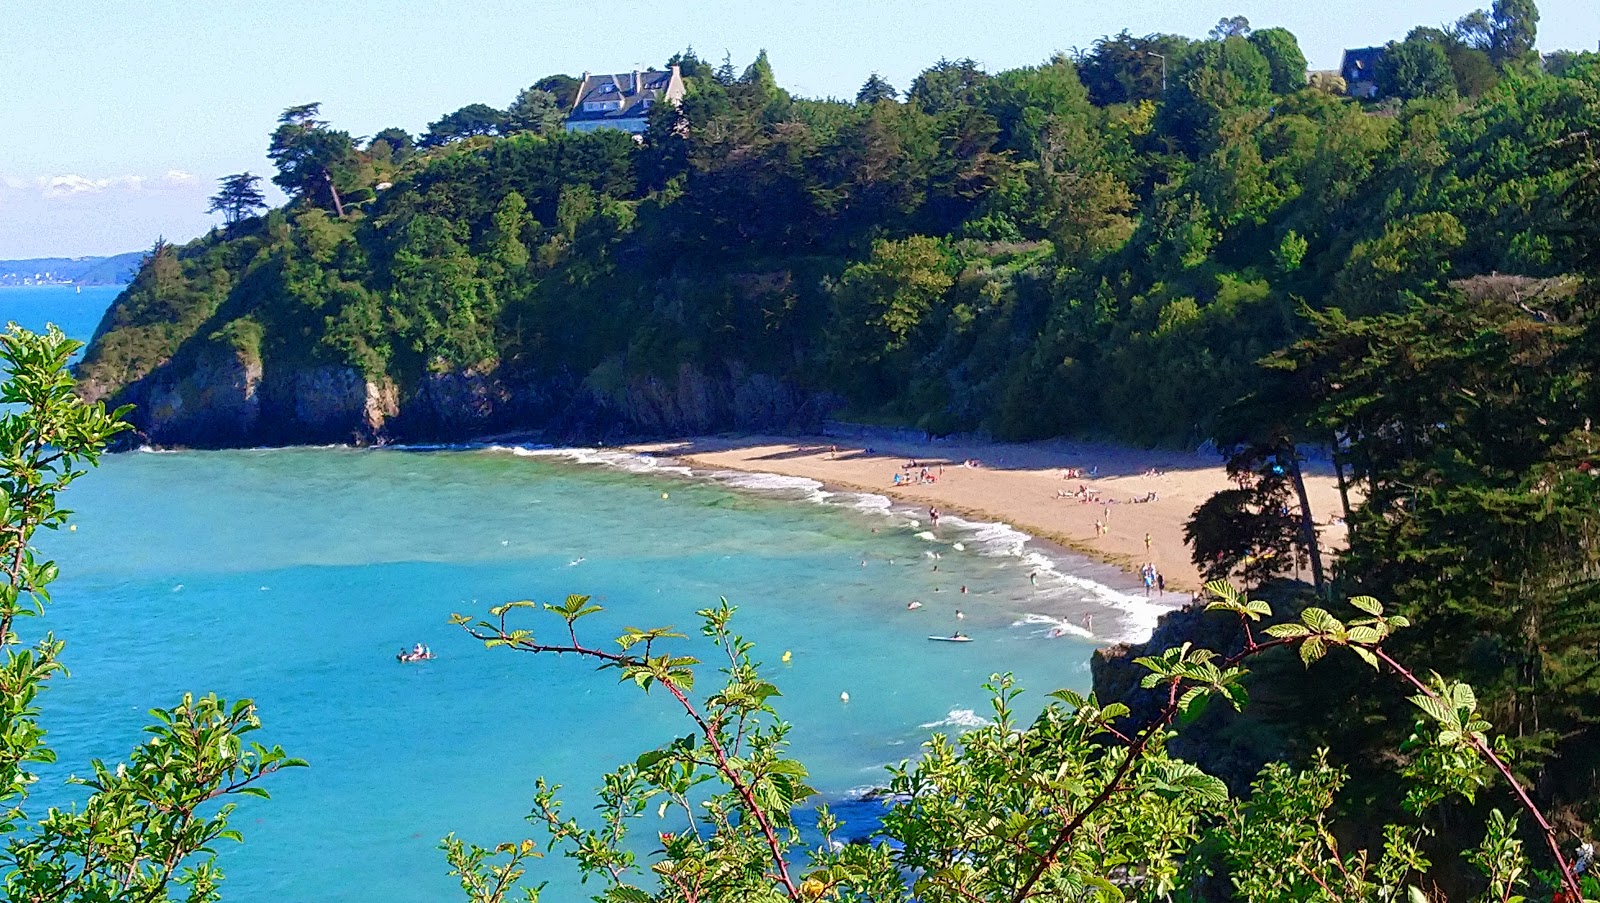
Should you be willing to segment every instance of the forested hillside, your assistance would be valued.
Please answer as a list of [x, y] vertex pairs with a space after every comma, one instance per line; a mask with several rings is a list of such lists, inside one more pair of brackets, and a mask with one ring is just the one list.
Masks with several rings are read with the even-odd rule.
[[[1485, 833], [1510, 839], [1506, 787], [1528, 788], [1520, 837], [1555, 849], [1599, 820], [1600, 452], [1592, 429], [1600, 416], [1600, 54], [1534, 54], [1536, 13], [1528, 0], [1499, 0], [1446, 29], [1422, 28], [1384, 50], [1374, 75], [1378, 100], [1353, 100], [1338, 77], [1309, 78], [1294, 35], [1225, 19], [1207, 39], [1120, 34], [1035, 66], [990, 74], [971, 61], [938, 61], [902, 92], [874, 75], [853, 102], [791, 97], [762, 55], [743, 71], [676, 56], [689, 88], [682, 106], [657, 105], [642, 142], [620, 132], [563, 133], [575, 79], [547, 76], [502, 109], [479, 103], [443, 116], [419, 137], [394, 128], [360, 140], [320, 119], [315, 103], [285, 111], [269, 145], [290, 205], [263, 214], [251, 175], [230, 176], [216, 200], [229, 226], [183, 247], [157, 246], [105, 320], [78, 373], [82, 393], [137, 404], [133, 419], [148, 441], [195, 444], [456, 438], [521, 429], [586, 440], [731, 428], [802, 429], [826, 416], [1019, 438], [1091, 433], [1140, 443], [1218, 444], [1239, 486], [1201, 506], [1188, 526], [1195, 563], [1210, 575], [1263, 586], [1278, 615], [1270, 633], [1236, 590], [1215, 593], [1224, 616], [1193, 611], [1164, 625], [1138, 667], [1101, 662], [1098, 688], [1133, 703], [1130, 760], [1178, 717], [1183, 681], [1253, 697], [1243, 715], [1211, 711], [1170, 745], [1269, 810], [1286, 761], [1312, 763], [1320, 809], [1274, 814], [1313, 833], [1345, 880], [1368, 859], [1436, 856], [1436, 899], [1484, 891], [1456, 856]], [[1374, 899], [1364, 886], [1342, 895], [1260, 834], [1233, 840], [1237, 868], [1285, 862], [1284, 899]], [[1340, 512], [1311, 512], [1298, 482], [1302, 448], [1329, 448], [1347, 501]], [[1416, 702], [1394, 692], [1395, 677], [1446, 696], [1465, 684], [1422, 681], [1429, 669], [1478, 689], [1420, 706], [1459, 756], [1435, 758]], [[1336, 514], [1349, 525], [1349, 547], [1326, 574], [1315, 526]], [[1373, 672], [1314, 664], [1330, 646], [1356, 647]], [[1224, 663], [1259, 657], [1248, 679], [1189, 656], [1194, 641]], [[1311, 586], [1274, 582], [1291, 558], [1313, 565]], [[1367, 618], [1345, 624], [1322, 608], [1350, 596]], [[1428, 820], [1403, 837], [1380, 826], [1426, 808]], [[1413, 789], [1492, 760], [1504, 771]], [[1136, 677], [1165, 695], [1141, 700]]]
[[558, 126], [574, 80], [547, 77], [502, 111], [480, 103], [443, 117], [417, 139], [396, 128], [359, 140], [320, 119], [315, 103], [286, 111], [270, 145], [291, 205], [257, 216], [250, 197], [221, 196], [232, 225], [183, 247], [158, 247], [105, 322], [79, 374], [91, 393], [140, 403], [135, 419], [154, 441], [200, 444], [449, 435], [538, 428], [586, 438], [744, 426], [805, 426], [826, 410], [865, 420], [1021, 438], [1085, 432], [1150, 443], [1198, 443], [1210, 434], [1218, 408], [1256, 385], [1255, 361], [1307, 333], [1302, 307], [1361, 315], [1394, 311], [1455, 279], [1494, 272], [1553, 277], [1570, 268], [1571, 239], [1553, 202], [1573, 180], [1572, 160], [1554, 152], [1563, 137], [1596, 127], [1600, 68], [1591, 55], [1568, 55], [1559, 75], [1546, 74], [1530, 52], [1490, 54], [1516, 34], [1420, 31], [1405, 43], [1483, 63], [1471, 78], [1396, 83], [1393, 99], [1366, 105], [1343, 96], [1337, 79], [1309, 87], [1294, 35], [1227, 20], [1206, 40], [1123, 34], [1031, 67], [989, 74], [970, 61], [938, 61], [901, 94], [875, 75], [854, 102], [797, 98], [781, 88], [764, 54], [741, 73], [679, 55], [689, 92], [680, 110], [660, 104], [642, 144], [621, 133], [564, 134]]

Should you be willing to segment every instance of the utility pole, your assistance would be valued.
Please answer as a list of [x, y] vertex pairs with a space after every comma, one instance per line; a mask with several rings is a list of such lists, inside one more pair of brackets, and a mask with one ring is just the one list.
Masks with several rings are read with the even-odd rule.
[[1161, 91], [1164, 98], [1167, 88], [1167, 59], [1165, 55], [1147, 51], [1145, 55], [1161, 59], [1162, 70]]

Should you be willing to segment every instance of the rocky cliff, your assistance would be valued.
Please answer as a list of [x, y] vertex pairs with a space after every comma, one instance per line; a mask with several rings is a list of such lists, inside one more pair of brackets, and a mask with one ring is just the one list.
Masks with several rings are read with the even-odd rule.
[[325, 364], [272, 365], [220, 342], [162, 363], [146, 376], [116, 390], [87, 377], [79, 385], [83, 396], [113, 405], [132, 404], [133, 444], [210, 448], [325, 443], [373, 444], [465, 441], [492, 434], [527, 433], [552, 442], [583, 443], [686, 435], [727, 430], [814, 432], [837, 403], [828, 396], [805, 392], [732, 361], [712, 371], [684, 363], [673, 379], [631, 376], [600, 380], [558, 374], [541, 379], [496, 372], [450, 372], [425, 375], [413, 385], [402, 386], [389, 379], [369, 379], [353, 367]]

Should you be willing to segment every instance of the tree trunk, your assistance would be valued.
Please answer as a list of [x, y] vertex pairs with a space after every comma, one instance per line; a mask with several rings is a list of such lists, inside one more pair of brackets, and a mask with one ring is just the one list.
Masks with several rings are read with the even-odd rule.
[[344, 217], [344, 212], [339, 194], [329, 173], [324, 170], [324, 179], [326, 183], [336, 211], [336, 215], [340, 218]]
[[1351, 528], [1352, 514], [1349, 497], [1348, 486], [1345, 477], [1342, 456], [1340, 452], [1341, 438], [1335, 433], [1331, 447], [1331, 458], [1335, 468], [1337, 485], [1339, 492], [1347, 531]]
[[1325, 581], [1315, 523], [1297, 452], [1291, 445], [1287, 457], [1291, 478], [1300, 504], [1302, 542], [1309, 554], [1314, 586], [1318, 594], [1322, 595], [1325, 590]]

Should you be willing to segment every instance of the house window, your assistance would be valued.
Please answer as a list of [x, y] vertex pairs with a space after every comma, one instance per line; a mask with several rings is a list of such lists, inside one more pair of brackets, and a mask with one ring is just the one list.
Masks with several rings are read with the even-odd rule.
[[608, 83], [601, 86], [599, 90], [600, 93], [605, 94], [615, 93], [617, 89], [614, 84]]
[[621, 105], [620, 101], [612, 100], [614, 101], [586, 101], [583, 106], [585, 112], [601, 112], [612, 111], [620, 109]]

